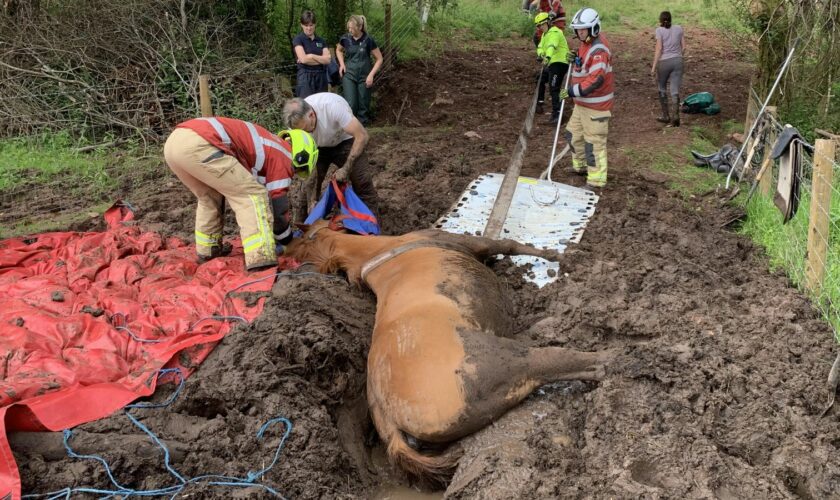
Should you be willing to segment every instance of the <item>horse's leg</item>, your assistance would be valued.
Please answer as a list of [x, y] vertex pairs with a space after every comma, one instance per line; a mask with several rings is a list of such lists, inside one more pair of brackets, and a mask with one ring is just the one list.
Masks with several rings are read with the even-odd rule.
[[462, 332], [461, 336], [466, 354], [463, 381], [467, 402], [467, 413], [462, 420], [462, 425], [446, 437], [453, 440], [482, 428], [522, 401], [536, 388], [550, 382], [564, 380], [578, 380], [599, 381], [605, 377], [605, 365], [616, 355], [615, 351], [586, 352], [558, 347], [529, 348], [515, 340], [487, 335], [481, 332]]
[[540, 257], [552, 261], [559, 261], [561, 254], [555, 250], [539, 249], [508, 239], [495, 240], [487, 237], [451, 233], [438, 230], [424, 230], [419, 233], [437, 240], [458, 244], [469, 250], [478, 260], [484, 260], [493, 255], [530, 255]]

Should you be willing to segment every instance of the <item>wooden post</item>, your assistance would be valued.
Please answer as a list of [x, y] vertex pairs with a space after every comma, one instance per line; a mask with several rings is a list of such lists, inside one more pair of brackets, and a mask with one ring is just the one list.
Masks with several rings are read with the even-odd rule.
[[830, 212], [832, 188], [833, 166], [833, 159], [835, 155], [835, 142], [818, 138], [815, 145], [814, 166], [812, 181], [813, 189], [810, 212], [807, 249], [806, 276], [806, 282], [809, 289], [815, 293], [819, 293], [824, 276], [826, 263], [830, 226]]
[[204, 117], [208, 117], [213, 116], [209, 86], [209, 77], [206, 75], [199, 75], [200, 105], [201, 115]]
[[385, 72], [391, 69], [393, 53], [392, 38], [392, 15], [391, 0], [384, 0], [385, 17], [384, 38], [384, 42], [385, 50], [383, 64]]
[[772, 149], [777, 139], [777, 135], [776, 128], [772, 125], [777, 118], [777, 108], [774, 106], [767, 106], [765, 112], [768, 116], [768, 122], [770, 127], [768, 137], [768, 143], [765, 147], [765, 158], [764, 162], [767, 163], [766, 171], [763, 174], [759, 183], [760, 193], [765, 196], [769, 196], [773, 188], [773, 183], [772, 160], [770, 160]]
[[[755, 104], [752, 97], [752, 92], [749, 93], [748, 100], [747, 109], [746, 113], [744, 129], [743, 133], [746, 135], [749, 131], [751, 127], [754, 117], [755, 112], [756, 114]], [[747, 140], [746, 136], [744, 140]]]

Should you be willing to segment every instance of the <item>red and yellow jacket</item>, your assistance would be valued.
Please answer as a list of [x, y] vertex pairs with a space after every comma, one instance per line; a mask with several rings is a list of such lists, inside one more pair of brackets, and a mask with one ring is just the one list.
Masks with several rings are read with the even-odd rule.
[[580, 64], [575, 63], [572, 68], [569, 95], [574, 98], [575, 104], [595, 110], [602, 111], [612, 110], [614, 95], [614, 81], [611, 63], [611, 54], [606, 40], [602, 34], [587, 43], [582, 43], [578, 51], [578, 59]]
[[284, 243], [291, 238], [291, 232], [288, 193], [294, 174], [292, 163], [291, 145], [262, 127], [242, 120], [220, 117], [191, 119], [176, 126], [192, 130], [223, 153], [234, 157], [244, 168], [250, 172], [259, 183], [265, 186], [271, 199], [274, 212], [274, 237]]

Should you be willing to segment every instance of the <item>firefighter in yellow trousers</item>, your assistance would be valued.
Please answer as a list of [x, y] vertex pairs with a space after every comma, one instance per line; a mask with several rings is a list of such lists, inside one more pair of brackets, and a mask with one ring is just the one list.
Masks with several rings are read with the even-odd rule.
[[196, 252], [200, 263], [230, 252], [222, 243], [225, 199], [234, 212], [239, 226], [246, 266], [249, 271], [277, 265], [277, 257], [292, 238], [292, 232], [288, 191], [294, 177], [307, 178], [315, 168], [318, 152], [314, 139], [307, 132], [300, 130], [286, 130], [278, 136], [259, 126], [245, 121], [221, 117], [191, 119], [178, 125], [168, 138], [164, 147], [164, 156], [169, 167], [197, 198], [195, 229]]
[[[576, 13], [571, 23], [573, 29], [581, 44], [577, 52], [570, 52], [570, 62], [572, 62], [570, 88], [559, 91], [561, 98], [572, 97], [575, 105], [572, 115], [567, 126], [567, 131], [571, 134], [572, 166], [575, 172], [586, 173], [588, 186], [601, 188], [607, 184], [607, 137], [614, 97], [614, 83], [611, 62], [611, 54], [606, 40], [600, 32], [600, 20], [597, 12], [590, 8], [583, 8]], [[595, 165], [585, 165], [585, 146], [587, 142], [592, 145], [595, 158]]]

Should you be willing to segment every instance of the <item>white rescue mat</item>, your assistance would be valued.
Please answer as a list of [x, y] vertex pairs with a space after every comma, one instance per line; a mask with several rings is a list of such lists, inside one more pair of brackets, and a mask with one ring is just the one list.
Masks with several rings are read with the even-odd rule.
[[[500, 236], [539, 248], [554, 249], [562, 253], [568, 244], [579, 242], [588, 221], [594, 213], [599, 197], [592, 191], [554, 182], [524, 177], [520, 177]], [[492, 173], [482, 175], [472, 182], [448, 213], [437, 221], [433, 227], [453, 233], [481, 235], [485, 228], [504, 177], [503, 174]], [[557, 279], [559, 264], [531, 256], [511, 256], [512, 261], [520, 266], [530, 266], [525, 278], [541, 288]]]

